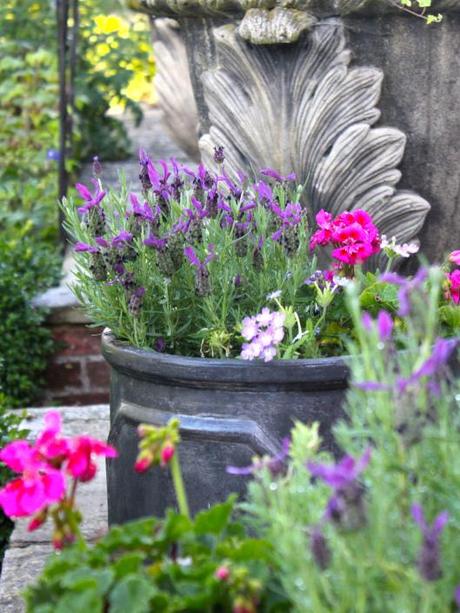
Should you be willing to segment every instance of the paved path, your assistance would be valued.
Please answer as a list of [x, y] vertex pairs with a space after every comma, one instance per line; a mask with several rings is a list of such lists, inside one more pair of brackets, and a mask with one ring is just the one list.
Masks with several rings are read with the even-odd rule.
[[[0, 613], [22, 613], [24, 608], [20, 594], [27, 584], [32, 582], [40, 573], [47, 558], [53, 551], [50, 544], [51, 532], [50, 522], [35, 532], [29, 533], [27, 529], [28, 520], [19, 520], [16, 524], [4, 559], [0, 584]], [[83, 533], [88, 540], [94, 541], [107, 531], [107, 507], [105, 461], [101, 458], [98, 462], [98, 471], [94, 480], [87, 484], [82, 485], [77, 493], [77, 503], [84, 516]], [[66, 435], [88, 434], [106, 441], [109, 428], [109, 405], [96, 405], [84, 407], [66, 407], [54, 409], [62, 413], [64, 425], [63, 430]], [[43, 426], [44, 409], [29, 409], [30, 418], [25, 425], [31, 432], [29, 437], [32, 441]]]

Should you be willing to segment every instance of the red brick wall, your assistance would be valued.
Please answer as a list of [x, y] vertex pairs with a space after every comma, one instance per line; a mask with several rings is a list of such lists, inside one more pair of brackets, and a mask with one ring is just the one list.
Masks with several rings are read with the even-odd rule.
[[109, 368], [102, 356], [100, 349], [102, 328], [91, 328], [82, 323], [62, 323], [58, 324], [49, 324], [56, 343], [56, 351], [49, 364], [46, 374], [46, 387], [41, 404], [81, 405], [90, 404], [107, 403], [109, 399]]

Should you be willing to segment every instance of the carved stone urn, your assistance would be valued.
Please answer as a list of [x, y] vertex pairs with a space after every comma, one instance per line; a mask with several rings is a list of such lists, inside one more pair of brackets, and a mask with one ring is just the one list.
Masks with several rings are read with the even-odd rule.
[[[443, 23], [429, 26], [423, 20], [403, 13], [392, 0], [183, 0], [136, 0], [139, 7], [154, 17], [173, 17], [186, 47], [193, 93], [199, 117], [199, 147], [203, 162], [213, 168], [213, 146], [224, 145], [226, 154], [226, 168], [230, 175], [240, 170], [253, 173], [269, 165], [284, 174], [295, 170], [299, 181], [305, 184], [304, 202], [312, 217], [321, 207], [334, 213], [362, 207], [371, 213], [382, 232], [402, 242], [420, 237], [423, 253], [432, 260], [441, 258], [449, 249], [457, 248], [460, 234], [460, 180], [457, 170], [460, 153], [460, 34], [460, 0], [434, 0], [434, 10], [444, 13]], [[161, 83], [169, 82], [163, 70]], [[169, 68], [170, 77], [175, 79], [174, 68]]]

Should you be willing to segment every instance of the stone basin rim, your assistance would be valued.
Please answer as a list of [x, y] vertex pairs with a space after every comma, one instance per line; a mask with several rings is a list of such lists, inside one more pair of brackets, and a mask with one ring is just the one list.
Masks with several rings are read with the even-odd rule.
[[[243, 16], [245, 12], [252, 9], [267, 10], [278, 8], [307, 12], [320, 18], [331, 17], [341, 17], [349, 15], [368, 16], [401, 14], [402, 16], [410, 17], [388, 0], [292, 0], [287, 7], [283, 0], [127, 0], [129, 7], [133, 9], [151, 14], [156, 17], [172, 17], [176, 16], [194, 18], [236, 15]], [[433, 13], [460, 12], [460, 0], [438, 0], [429, 11]]]
[[312, 359], [284, 360], [277, 360], [267, 363], [256, 361], [250, 362], [232, 358], [201, 358], [161, 353], [151, 350], [137, 348], [124, 341], [118, 341], [109, 328], [105, 328], [102, 335], [102, 352], [105, 358], [114, 369], [140, 379], [162, 379], [177, 382], [212, 382], [215, 387], [220, 384], [251, 385], [284, 385], [295, 384], [328, 389], [345, 387], [349, 378], [349, 370], [347, 366], [347, 356]]

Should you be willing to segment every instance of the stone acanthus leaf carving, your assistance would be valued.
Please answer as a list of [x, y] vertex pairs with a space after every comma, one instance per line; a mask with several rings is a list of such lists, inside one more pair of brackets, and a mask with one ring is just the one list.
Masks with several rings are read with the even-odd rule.
[[155, 19], [152, 24], [153, 43], [156, 66], [155, 86], [158, 97], [158, 102], [163, 115], [164, 124], [173, 139], [186, 154], [195, 161], [199, 161], [198, 138], [198, 115], [189, 73], [187, 55], [184, 42], [180, 34], [180, 27], [177, 21], [167, 18]]
[[316, 18], [305, 11], [278, 7], [271, 10], [259, 9], [249, 9], [238, 27], [238, 34], [244, 39], [253, 44], [267, 44], [292, 43], [297, 41], [302, 32], [310, 29], [316, 22]]
[[[214, 168], [213, 146], [224, 145], [226, 158], [225, 169], [233, 176], [241, 168], [256, 175], [261, 168], [272, 167], [284, 174], [295, 171], [299, 183], [305, 183], [304, 202], [311, 217], [323, 208], [335, 215], [342, 211], [360, 208], [370, 211], [381, 232], [405, 242], [414, 238], [421, 228], [430, 207], [427, 201], [413, 192], [396, 190], [396, 186], [401, 176], [398, 166], [404, 153], [406, 138], [402, 131], [387, 127], [372, 127], [381, 115], [376, 106], [379, 98], [383, 73], [374, 67], [351, 67], [342, 24], [336, 20], [324, 20], [298, 44], [275, 48], [248, 45], [236, 34], [234, 25], [227, 25], [215, 30], [219, 61], [217, 68], [206, 72], [203, 76], [205, 98], [209, 109], [211, 129], [200, 140], [203, 163]], [[280, 61], [281, 52], [290, 56]], [[279, 65], [289, 68], [280, 71]]]

